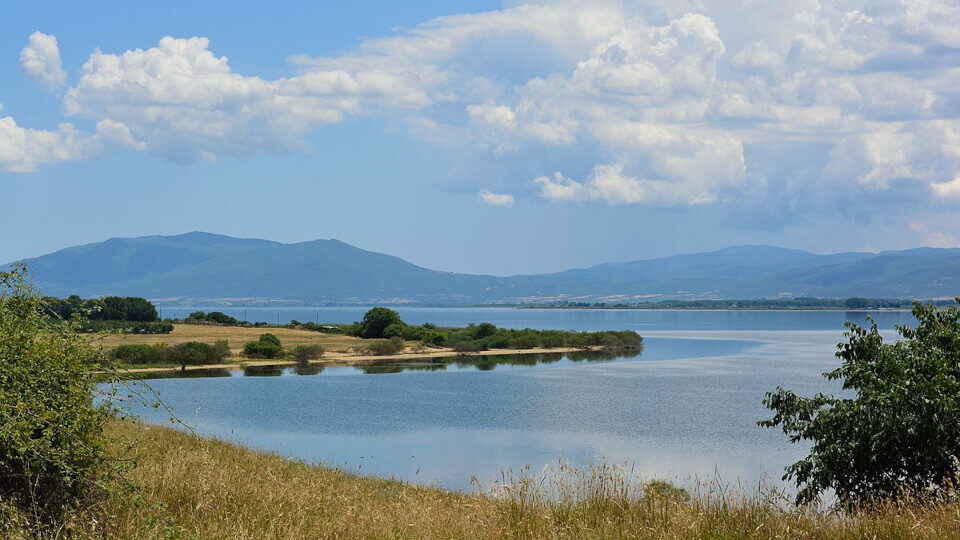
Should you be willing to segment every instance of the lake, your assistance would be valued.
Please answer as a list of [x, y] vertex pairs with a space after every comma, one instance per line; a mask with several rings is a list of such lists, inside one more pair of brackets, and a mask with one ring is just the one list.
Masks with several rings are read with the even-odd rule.
[[[756, 421], [769, 415], [761, 403], [764, 393], [780, 385], [804, 394], [837, 390], [819, 374], [838, 365], [833, 355], [846, 319], [862, 322], [868, 313], [832, 311], [552, 310], [466, 308], [398, 308], [405, 322], [451, 325], [488, 321], [500, 326], [589, 330], [632, 329], [644, 335], [645, 351], [635, 356], [542, 355], [436, 365], [387, 366], [374, 369], [331, 367], [301, 375], [292, 369], [221, 373], [217, 376], [149, 381], [183, 421], [201, 433], [293, 457], [364, 473], [469, 491], [472, 476], [487, 485], [507, 469], [536, 471], [562, 461], [577, 465], [605, 462], [629, 465], [637, 475], [676, 481], [709, 480], [751, 487], [763, 478], [778, 483], [784, 466], [803, 456], [805, 448], [790, 444], [780, 431], [756, 427]], [[351, 322], [360, 318], [366, 308], [247, 308], [248, 320], [289, 321]], [[889, 339], [894, 325], [915, 322], [909, 312], [887, 311], [872, 314]], [[168, 422], [167, 414], [131, 403], [131, 410], [150, 422]], [[200, 308], [165, 308], [163, 316], [178, 317]], [[220, 309], [243, 318], [243, 309]]]

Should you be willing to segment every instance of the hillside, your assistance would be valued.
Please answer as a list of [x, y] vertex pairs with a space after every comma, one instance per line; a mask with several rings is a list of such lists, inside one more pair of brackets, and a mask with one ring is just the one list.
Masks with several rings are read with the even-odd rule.
[[38, 285], [47, 295], [65, 296], [136, 295], [169, 302], [196, 303], [201, 301], [335, 303], [401, 302], [452, 304], [554, 300], [559, 299], [636, 301], [640, 299], [673, 298], [846, 297], [852, 296], [936, 298], [960, 295], [960, 249], [924, 248], [876, 253], [854, 252], [825, 255], [769, 246], [737, 246], [709, 252], [607, 264], [549, 274], [502, 277], [441, 272], [420, 267], [394, 256], [363, 250], [337, 240], [319, 240], [290, 244], [258, 239], [243, 239], [194, 231], [183, 235], [111, 239], [103, 242], [68, 248], [27, 261]]

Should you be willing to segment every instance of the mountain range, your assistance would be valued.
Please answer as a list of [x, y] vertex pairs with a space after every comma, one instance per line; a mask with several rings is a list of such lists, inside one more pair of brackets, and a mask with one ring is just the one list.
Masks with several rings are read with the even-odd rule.
[[785, 298], [805, 297], [842, 298], [854, 296], [894, 298], [942, 298], [960, 295], [960, 249], [923, 248], [875, 253], [851, 252], [824, 255], [772, 246], [733, 246], [715, 251], [608, 264], [547, 274], [502, 277], [444, 272], [420, 267], [394, 256], [363, 250], [337, 240], [318, 240], [289, 244], [259, 239], [245, 239], [200, 232], [177, 235], [110, 239], [103, 242], [67, 248], [25, 261], [42, 293], [55, 296], [78, 294], [85, 297], [108, 295], [143, 296], [162, 303], [199, 304], [210, 302], [240, 304], [412, 303], [454, 305], [486, 303], [576, 301], [636, 302], [662, 299]]

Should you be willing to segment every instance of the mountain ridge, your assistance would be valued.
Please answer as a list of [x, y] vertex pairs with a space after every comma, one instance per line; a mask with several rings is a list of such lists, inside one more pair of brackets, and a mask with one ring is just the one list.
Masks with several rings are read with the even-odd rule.
[[422, 267], [396, 256], [365, 250], [333, 238], [291, 243], [194, 231], [178, 235], [117, 238], [63, 249], [25, 261], [44, 294], [59, 296], [135, 295], [170, 302], [212, 301], [318, 303], [365, 303], [378, 302], [460, 304], [571, 301], [635, 301], [663, 299], [702, 299], [824, 297], [944, 298], [960, 294], [960, 249], [927, 247], [896, 251], [817, 254], [802, 250], [765, 245], [730, 246], [713, 251], [601, 264], [544, 274], [498, 276], [438, 271]]

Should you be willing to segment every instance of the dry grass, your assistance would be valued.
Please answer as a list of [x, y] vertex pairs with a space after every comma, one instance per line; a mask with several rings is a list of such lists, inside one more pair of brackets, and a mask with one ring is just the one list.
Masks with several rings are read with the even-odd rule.
[[319, 344], [329, 351], [346, 350], [362, 343], [361, 339], [356, 337], [287, 328], [262, 328], [206, 325], [176, 324], [170, 334], [109, 334], [103, 337], [102, 345], [105, 350], [126, 344], [148, 344], [163, 343], [169, 345], [191, 341], [210, 343], [220, 340], [228, 340], [233, 355], [238, 353], [245, 342], [257, 340], [260, 335], [268, 332], [277, 336], [286, 348], [292, 348], [301, 345]]
[[165, 428], [116, 421], [109, 429], [113, 449], [129, 448], [129, 454], [139, 465], [130, 475], [140, 487], [141, 505], [127, 492], [117, 492], [106, 505], [100, 527], [86, 523], [78, 535], [126, 538], [188, 537], [201, 538], [820, 538], [960, 538], [960, 504], [953, 502], [878, 506], [870, 511], [841, 514], [822, 509], [798, 509], [774, 498], [705, 489], [689, 498], [665, 484], [639, 482], [617, 468], [605, 467], [583, 470], [561, 467], [541, 477], [506, 478], [485, 496], [456, 494], [393, 481], [364, 478], [326, 468], [309, 466], [213, 440], [199, 438]]

